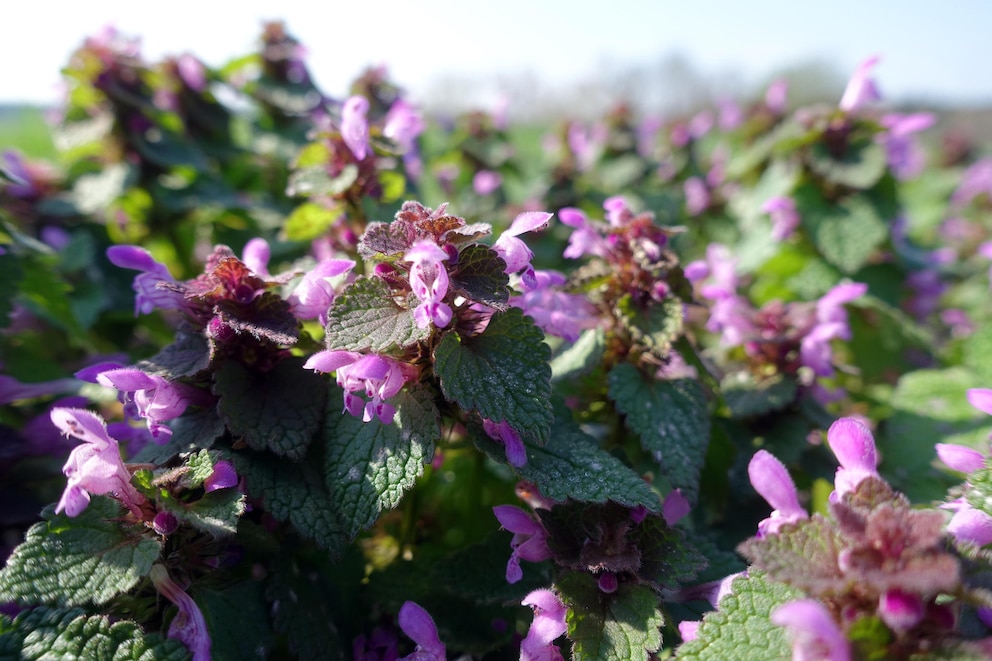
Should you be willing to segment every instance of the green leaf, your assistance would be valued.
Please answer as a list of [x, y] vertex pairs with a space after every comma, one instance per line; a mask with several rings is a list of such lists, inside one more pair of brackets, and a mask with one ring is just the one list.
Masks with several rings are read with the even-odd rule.
[[674, 342], [682, 331], [683, 309], [683, 302], [675, 296], [666, 297], [661, 303], [651, 301], [645, 309], [635, 302], [631, 294], [625, 294], [617, 303], [615, 311], [619, 322], [630, 334], [634, 341], [644, 345], [653, 354], [661, 358], [667, 357]]
[[187, 411], [184, 415], [170, 422], [170, 428], [174, 431], [167, 444], [161, 445], [153, 443], [147, 444], [132, 460], [137, 463], [152, 463], [161, 465], [167, 462], [173, 457], [181, 453], [194, 452], [212, 447], [215, 441], [225, 433], [226, 426], [214, 407], [191, 412]]
[[161, 551], [161, 543], [153, 537], [143, 535], [146, 530], [143, 526], [119, 522], [121, 508], [117, 500], [95, 495], [86, 509], [76, 518], [54, 513], [54, 507], [49, 507], [42, 513], [43, 521], [32, 526], [26, 534], [25, 541], [16, 548], [0, 573], [0, 602], [14, 601], [21, 605], [52, 604], [62, 606], [106, 603], [114, 597], [129, 590], [147, 575]]
[[701, 384], [688, 378], [668, 381], [647, 379], [631, 364], [623, 363], [615, 366], [608, 376], [609, 395], [619, 411], [625, 415], [628, 428], [639, 434], [643, 448], [652, 454], [670, 480], [673, 487], [680, 488], [690, 502], [694, 502], [698, 492], [698, 482], [709, 439], [710, 425], [705, 395]]
[[450, 276], [451, 286], [457, 293], [470, 300], [482, 303], [501, 312], [507, 308], [510, 292], [508, 285], [509, 279], [505, 272], [506, 264], [494, 250], [482, 244], [472, 244], [461, 250], [458, 256], [458, 261]]
[[552, 382], [561, 382], [573, 379], [590, 371], [601, 364], [605, 351], [605, 335], [602, 329], [586, 329], [574, 344], [564, 349], [551, 360]]
[[851, 139], [846, 146], [843, 154], [838, 157], [822, 141], [813, 145], [809, 152], [807, 160], [810, 169], [833, 183], [859, 189], [868, 189], [878, 182], [886, 172], [887, 162], [884, 148], [869, 137], [865, 136]]
[[615, 593], [606, 596], [599, 591], [596, 578], [590, 574], [574, 572], [565, 575], [555, 584], [561, 597], [569, 608], [567, 618], [568, 630], [567, 634], [572, 643], [573, 658], [577, 661], [630, 661], [641, 659], [647, 661], [649, 654], [659, 650], [662, 643], [661, 628], [665, 621], [658, 607], [658, 598], [648, 587], [622, 582]]
[[109, 661], [130, 661], [138, 659], [153, 659], [157, 661], [187, 661], [190, 653], [180, 641], [164, 638], [156, 633], [145, 634], [135, 622], [124, 620], [113, 622], [103, 616], [88, 616], [80, 609], [61, 610], [41, 607], [21, 613], [13, 622], [9, 633], [0, 628], [0, 653], [5, 658], [15, 658], [27, 661], [55, 659], [97, 659]]
[[550, 563], [527, 563], [522, 580], [512, 584], [506, 581], [504, 572], [498, 569], [505, 566], [510, 556], [512, 535], [505, 531], [495, 531], [481, 543], [461, 548], [431, 565], [429, 572], [429, 579], [433, 590], [456, 594], [480, 604], [499, 604], [520, 603], [527, 594], [551, 583]]
[[269, 617], [263, 597], [261, 582], [248, 580], [220, 590], [199, 589], [191, 594], [203, 613], [210, 634], [212, 659], [230, 659], [269, 658], [276, 639], [269, 625]]
[[20, 283], [24, 273], [19, 259], [10, 253], [0, 254], [0, 282], [4, 282], [5, 286], [0, 291], [0, 329], [8, 326], [11, 320], [10, 315], [14, 308], [14, 300], [20, 288]]
[[329, 350], [339, 350], [384, 353], [396, 347], [404, 348], [426, 339], [431, 331], [431, 326], [418, 328], [410, 310], [399, 306], [394, 301], [388, 285], [381, 277], [360, 277], [337, 296], [329, 312], [325, 332], [325, 340]]
[[[985, 453], [988, 449], [988, 438], [992, 428], [992, 418], [972, 407], [967, 399], [967, 389], [988, 386], [961, 366], [942, 370], [918, 370], [901, 376], [890, 401], [894, 411], [875, 441], [882, 459], [879, 469], [892, 485], [915, 502], [943, 500], [946, 490], [954, 482], [947, 474], [934, 466], [935, 459], [934, 442], [940, 442], [965, 445]], [[886, 461], [887, 457], [898, 458], [898, 461]]]
[[826, 260], [847, 274], [853, 273], [869, 262], [888, 237], [888, 225], [868, 199], [862, 195], [855, 194], [843, 199], [829, 203], [821, 198], [819, 193], [806, 186], [796, 197], [798, 211], [813, 243]]
[[210, 361], [210, 348], [203, 333], [187, 324], [182, 324], [176, 332], [175, 340], [152, 357], [138, 362], [135, 367], [147, 373], [158, 375], [171, 380], [192, 376], [208, 368]]
[[804, 597], [803, 593], [784, 584], [771, 582], [760, 571], [752, 570], [747, 574], [733, 580], [731, 592], [721, 600], [719, 610], [707, 613], [698, 629], [696, 639], [685, 643], [678, 648], [678, 659], [689, 661], [724, 661], [731, 658], [737, 661], [767, 661], [771, 659], [792, 659], [792, 648], [784, 629], [770, 622], [770, 613], [780, 605]]
[[232, 434], [241, 437], [254, 450], [266, 450], [295, 459], [302, 458], [320, 425], [326, 393], [326, 381], [323, 377], [303, 368], [303, 358], [291, 357], [281, 361], [267, 373], [254, 372], [234, 361], [226, 361], [215, 374], [214, 393], [221, 397], [218, 408]]
[[22, 260], [23, 276], [20, 282], [19, 300], [30, 310], [56, 326], [68, 332], [73, 337], [81, 337], [83, 332], [73, 312], [70, 297], [72, 288], [60, 275], [54, 267], [53, 259], [39, 256], [34, 259]]
[[265, 597], [271, 603], [272, 622], [275, 630], [287, 636], [289, 648], [301, 658], [316, 661], [329, 661], [344, 658], [343, 649], [344, 643], [335, 626], [333, 605], [325, 588], [324, 577], [318, 575], [309, 567], [301, 566], [295, 556], [282, 555], [273, 562], [270, 577], [266, 584]]
[[342, 210], [337, 206], [328, 207], [325, 203], [319, 204], [311, 202], [305, 202], [299, 206], [287, 217], [283, 226], [283, 233], [286, 240], [291, 241], [309, 241], [325, 233], [342, 214]]
[[[542, 495], [559, 502], [570, 500], [598, 503], [612, 501], [631, 507], [642, 505], [650, 511], [659, 511], [661, 503], [659, 497], [638, 473], [601, 447], [595, 440], [580, 429], [569, 417], [559, 414], [555, 419], [548, 442], [543, 446], [527, 444], [527, 464], [515, 469], [523, 479], [534, 483]], [[477, 445], [497, 461], [502, 461], [504, 453], [503, 446], [491, 440], [481, 430], [472, 436]]]
[[721, 392], [733, 418], [737, 419], [761, 416], [784, 408], [794, 401], [797, 389], [795, 379], [779, 374], [756, 383], [752, 374], [745, 372], [739, 372], [727, 376], [721, 384]]
[[391, 170], [379, 170], [378, 177], [382, 192], [380, 200], [383, 204], [389, 204], [402, 198], [406, 190], [406, 179], [402, 173]]
[[439, 378], [444, 397], [466, 410], [475, 410], [485, 418], [498, 422], [505, 421], [523, 437], [530, 437], [541, 443], [547, 442], [553, 417], [550, 401], [550, 349], [544, 342], [544, 333], [516, 307], [494, 315], [484, 333], [464, 338], [454, 333], [446, 334], [435, 350], [435, 372]]
[[322, 473], [314, 461], [293, 462], [265, 453], [236, 452], [232, 456], [238, 474], [244, 476], [250, 496], [261, 499], [265, 508], [275, 519], [289, 523], [303, 536], [316, 542], [333, 556], [340, 555], [350, 541], [335, 514], [338, 505], [325, 486]]
[[318, 197], [339, 195], [349, 189], [357, 180], [359, 172], [357, 166], [353, 164], [347, 164], [338, 176], [332, 178], [325, 166], [310, 167], [297, 170], [291, 173], [287, 184], [287, 194], [291, 196]]
[[204, 497], [185, 507], [169, 509], [179, 518], [192, 526], [217, 538], [229, 535], [233, 535], [236, 531], [239, 518], [245, 511], [245, 496], [234, 488], [225, 488], [206, 493]]
[[383, 424], [376, 418], [367, 423], [356, 417], [341, 412], [340, 400], [331, 395], [325, 425], [326, 460], [325, 469], [327, 487], [334, 496], [334, 508], [350, 539], [373, 524], [383, 510], [395, 508], [423, 471], [425, 462], [431, 459], [434, 449], [434, 442], [440, 438], [439, 416], [429, 393], [425, 388], [409, 387], [390, 400], [397, 412], [392, 424]]

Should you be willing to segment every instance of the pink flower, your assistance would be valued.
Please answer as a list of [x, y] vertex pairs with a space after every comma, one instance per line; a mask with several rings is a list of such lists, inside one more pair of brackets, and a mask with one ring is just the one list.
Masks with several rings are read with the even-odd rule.
[[578, 258], [584, 255], [606, 257], [610, 252], [609, 244], [604, 237], [602, 224], [590, 220], [581, 209], [568, 207], [560, 210], [558, 216], [564, 224], [574, 228], [570, 236], [568, 245], [564, 251], [563, 256], [570, 259]]
[[749, 462], [748, 473], [750, 481], [755, 490], [774, 508], [770, 516], [759, 523], [757, 535], [760, 539], [770, 534], [776, 534], [783, 525], [807, 519], [809, 515], [799, 502], [797, 490], [786, 468], [779, 460], [766, 450], [758, 450]]
[[772, 611], [770, 619], [776, 625], [786, 627], [791, 635], [793, 651], [793, 661], [850, 661], [851, 657], [848, 641], [826, 608], [818, 601], [811, 599], [804, 599], [786, 603]]
[[502, 443], [504, 447], [507, 460], [511, 465], [519, 467], [525, 465], [527, 460], [526, 449], [518, 433], [505, 421], [497, 423], [491, 420], [483, 418], [483, 429], [489, 437]]
[[878, 611], [880, 616], [887, 626], [899, 634], [915, 627], [923, 619], [925, 612], [925, 606], [920, 596], [894, 588], [887, 591], [880, 596]]
[[853, 112], [868, 104], [881, 100], [881, 96], [874, 81], [871, 77], [871, 72], [880, 60], [880, 56], [873, 56], [860, 65], [851, 78], [839, 103], [840, 109], [846, 112]]
[[415, 140], [424, 130], [425, 124], [420, 114], [413, 105], [403, 99], [397, 99], [392, 105], [384, 118], [383, 135], [395, 141], [405, 153], [415, 150]]
[[368, 100], [361, 96], [352, 96], [345, 101], [342, 108], [341, 121], [341, 131], [342, 139], [358, 161], [364, 160], [367, 154], [369, 146], [369, 131], [366, 116], [369, 106]]
[[130, 417], [145, 419], [152, 436], [159, 442], [163, 442], [171, 436], [172, 432], [170, 428], [162, 423], [180, 416], [190, 404], [203, 403], [210, 397], [202, 391], [182, 383], [173, 383], [160, 376], [148, 374], [138, 369], [125, 367], [103, 371], [96, 376], [96, 380], [99, 384], [117, 389]]
[[512, 552], [506, 568], [506, 579], [508, 583], [516, 583], [522, 579], [523, 574], [520, 564], [520, 560], [526, 560], [530, 562], [538, 562], [551, 558], [553, 554], [547, 544], [547, 534], [541, 524], [520, 508], [509, 505], [500, 505], [493, 508], [494, 514], [504, 529], [514, 533], [511, 543]]
[[768, 200], [762, 205], [761, 210], [769, 214], [773, 225], [772, 235], [775, 240], [781, 241], [792, 235], [800, 223], [800, 218], [793, 200], [785, 196], [777, 196]]
[[692, 216], [698, 216], [710, 205], [710, 195], [705, 182], [700, 177], [691, 177], [684, 182], [684, 192], [686, 200], [686, 209], [688, 214]]
[[193, 654], [193, 661], [211, 661], [211, 641], [203, 614], [193, 599], [177, 584], [171, 579], [165, 567], [160, 564], [155, 564], [148, 575], [157, 591], [178, 607], [178, 612], [169, 627], [168, 637], [182, 642]]
[[677, 488], [669, 492], [664, 499], [662, 507], [662, 515], [668, 526], [673, 526], [691, 511], [691, 506], [688, 500], [682, 494], [681, 490]]
[[242, 253], [242, 261], [252, 272], [261, 277], [265, 278], [269, 277], [268, 264], [271, 257], [271, 249], [267, 241], [264, 239], [256, 237], [248, 241], [245, 246]]
[[485, 196], [497, 190], [502, 182], [502, 178], [500, 174], [496, 172], [488, 170], [480, 170], [473, 178], [472, 186], [474, 190], [478, 195]]
[[950, 468], [959, 472], [968, 473], [984, 468], [985, 464], [985, 455], [972, 448], [955, 444], [947, 444], [939, 443], [934, 446], [939, 459]]
[[220, 460], [213, 465], [213, 469], [211, 475], [204, 481], [203, 485], [205, 492], [209, 492], [221, 489], [233, 487], [238, 484], [238, 477], [233, 465], [228, 461], [224, 460]]
[[563, 274], [553, 271], [534, 270], [535, 286], [522, 294], [511, 298], [510, 304], [519, 308], [534, 319], [535, 324], [548, 334], [575, 342], [583, 330], [596, 327], [600, 322], [595, 309], [584, 295], [572, 294], [557, 289], [568, 281]]
[[292, 307], [293, 312], [296, 317], [302, 320], [317, 318], [322, 325], [326, 325], [328, 311], [335, 298], [335, 292], [332, 279], [347, 273], [354, 267], [355, 262], [351, 260], [328, 259], [319, 262], [313, 269], [306, 273], [287, 300]]
[[443, 302], [449, 286], [449, 278], [446, 268], [442, 262], [450, 258], [448, 253], [430, 239], [424, 239], [414, 243], [404, 256], [404, 261], [412, 263], [409, 274], [409, 279], [412, 290], [421, 302], [414, 311], [414, 318], [419, 328], [425, 328], [431, 323], [440, 328], [446, 327], [451, 321], [453, 313], [450, 307]]
[[970, 542], [982, 547], [992, 542], [992, 517], [980, 510], [973, 508], [965, 502], [952, 517], [946, 528], [948, 533], [960, 541]]
[[398, 616], [398, 622], [401, 630], [412, 640], [416, 643], [416, 649], [412, 654], [402, 657], [397, 661], [446, 661], [446, 647], [440, 640], [436, 625], [429, 613], [415, 602], [407, 601], [401, 606]]
[[860, 482], [867, 477], [878, 477], [876, 449], [872, 434], [863, 423], [851, 417], [837, 419], [830, 427], [827, 434], [828, 444], [841, 465], [836, 471], [834, 483], [835, 490], [830, 497], [831, 501], [837, 502], [844, 494], [854, 491]]
[[771, 83], [765, 93], [765, 105], [771, 112], [777, 115], [783, 115], [787, 108], [788, 80], [782, 79], [778, 79]]
[[82, 440], [83, 444], [76, 447], [71, 451], [63, 470], [67, 478], [67, 485], [56, 507], [56, 514], [64, 511], [68, 517], [78, 516], [89, 504], [91, 495], [110, 494], [136, 514], [140, 514], [141, 505], [145, 500], [131, 484], [131, 474], [123, 464], [117, 441], [108, 434], [104, 420], [92, 412], [82, 409], [56, 408], [51, 411], [51, 420], [65, 435]]
[[566, 618], [568, 610], [555, 593], [547, 589], [538, 589], [528, 594], [520, 603], [533, 608], [534, 618], [526, 636], [521, 642], [520, 653], [520, 661], [559, 661], [563, 658], [558, 647], [553, 644], [555, 640], [567, 632]]
[[923, 170], [925, 156], [923, 151], [911, 136], [914, 133], [928, 129], [935, 123], [936, 117], [929, 113], [916, 113], [905, 115], [893, 113], [882, 116], [881, 124], [888, 129], [885, 133], [879, 134], [876, 140], [885, 148], [889, 166], [898, 179], [909, 179], [919, 174]]
[[[396, 409], [385, 401], [397, 394], [406, 382], [416, 376], [415, 367], [386, 356], [345, 351], [325, 351], [312, 355], [303, 366], [324, 373], [335, 372], [338, 385], [344, 389], [344, 410], [357, 417], [361, 415], [365, 423], [376, 417], [384, 424], [391, 424]], [[353, 394], [362, 391], [372, 400], [367, 402]]]
[[503, 232], [492, 247], [506, 263], [505, 273], [511, 274], [523, 271], [522, 278], [525, 288], [532, 288], [537, 286], [534, 270], [530, 263], [534, 254], [518, 236], [523, 233], [542, 230], [548, 225], [553, 214], [545, 212], [532, 211], [519, 214], [513, 221], [508, 229]]

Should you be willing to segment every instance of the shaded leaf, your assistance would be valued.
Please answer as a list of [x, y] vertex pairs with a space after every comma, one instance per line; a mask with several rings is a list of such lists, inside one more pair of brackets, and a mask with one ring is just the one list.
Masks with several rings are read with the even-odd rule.
[[694, 502], [698, 492], [698, 481], [709, 440], [710, 424], [706, 401], [702, 385], [690, 379], [664, 380], [648, 380], [632, 365], [624, 363], [614, 366], [608, 377], [609, 395], [620, 412], [626, 415], [626, 426], [639, 435], [644, 449], [651, 453], [675, 488], [680, 488], [690, 502]]
[[595, 577], [589, 574], [572, 572], [563, 576], [555, 585], [562, 599], [569, 608], [567, 618], [568, 636], [572, 643], [573, 660], [580, 661], [592, 660], [613, 661], [648, 659], [650, 653], [658, 651], [663, 643], [660, 629], [664, 622], [656, 595], [648, 587], [622, 582], [615, 593], [606, 596], [599, 591]]
[[452, 270], [450, 276], [451, 287], [459, 294], [469, 300], [481, 303], [500, 311], [507, 309], [510, 292], [508, 285], [509, 279], [505, 272], [506, 264], [494, 250], [481, 244], [474, 244], [466, 247], [459, 253], [457, 263]]
[[323, 377], [303, 368], [303, 358], [291, 357], [281, 361], [267, 373], [255, 372], [234, 361], [226, 361], [215, 374], [214, 392], [220, 397], [218, 408], [232, 434], [241, 438], [254, 450], [267, 450], [299, 460], [305, 454], [312, 438], [320, 425], [326, 391], [326, 382]]

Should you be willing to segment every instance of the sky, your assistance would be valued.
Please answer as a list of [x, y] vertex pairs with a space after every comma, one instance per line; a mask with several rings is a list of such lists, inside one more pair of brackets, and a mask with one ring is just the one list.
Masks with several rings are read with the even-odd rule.
[[773, 2], [769, 0], [701, 0], [674, 2], [659, 0], [502, 0], [495, 2], [456, 0], [367, 0], [356, 2], [300, 0], [223, 2], [175, 0], [163, 3], [114, 0], [87, 0], [83, 2], [22, 2], [6, 13], [0, 31], [0, 103], [27, 102], [46, 105], [59, 103], [59, 72], [74, 49], [108, 23], [127, 35], [141, 37], [142, 54], [148, 61], [188, 51], [213, 66], [254, 50], [263, 20], [281, 19], [308, 50], [307, 63], [320, 88], [332, 96], [343, 96], [350, 81], [370, 65], [386, 64], [392, 78], [416, 100], [439, 90], [432, 83], [445, 76], [483, 80], [523, 72], [559, 86], [588, 77], [604, 67], [656, 63], [676, 53], [684, 57], [696, 71], [754, 85], [768, 81], [775, 72], [804, 61], [828, 62], [846, 77], [863, 60], [878, 53], [882, 59], [875, 72], [882, 94], [891, 101], [911, 100], [956, 105], [992, 104], [992, 38], [992, 1], [964, 0], [942, 3], [919, 0], [831, 0], [827, 2]]

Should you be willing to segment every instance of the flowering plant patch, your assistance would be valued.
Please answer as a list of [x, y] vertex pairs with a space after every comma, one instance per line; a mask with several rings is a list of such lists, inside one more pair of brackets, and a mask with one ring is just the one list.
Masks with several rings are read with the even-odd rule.
[[85, 41], [68, 63], [55, 166], [6, 151], [0, 171], [0, 405], [4, 567], [0, 571], [0, 656], [17, 658], [594, 659], [983, 659], [992, 655], [992, 469], [989, 465], [992, 357], [989, 257], [992, 253], [992, 165], [927, 141], [932, 115], [888, 112], [874, 81], [875, 57], [862, 64], [836, 103], [792, 109], [782, 81], [746, 107], [732, 101], [667, 121], [619, 106], [600, 121], [563, 120], [535, 151], [533, 130], [480, 110], [442, 123], [422, 114], [382, 69], [369, 69], [338, 99], [314, 86], [300, 44], [277, 22], [263, 29], [258, 51], [213, 70], [189, 54], [149, 64], [134, 41], [110, 30]]

